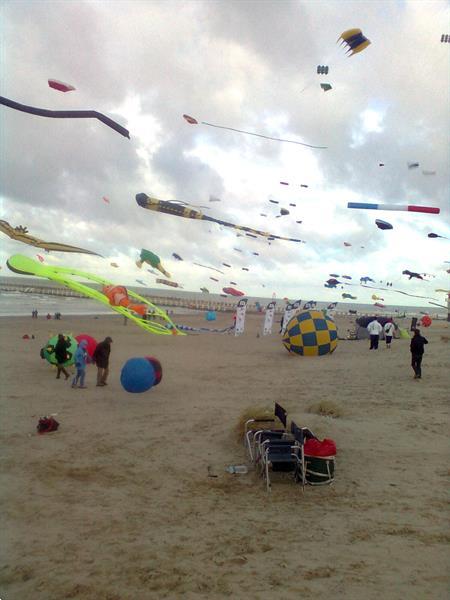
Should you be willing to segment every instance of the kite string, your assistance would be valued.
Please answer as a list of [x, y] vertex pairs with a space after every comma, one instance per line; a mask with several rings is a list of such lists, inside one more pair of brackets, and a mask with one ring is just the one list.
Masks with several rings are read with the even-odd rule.
[[278, 138], [268, 136], [261, 134], [256, 133], [238, 129], [219, 125], [206, 122], [202, 121], [201, 124], [213, 127], [232, 131], [246, 134], [270, 140], [291, 143], [304, 146], [311, 148], [318, 149], [326, 149], [329, 147], [317, 146], [308, 144], [297, 141]]

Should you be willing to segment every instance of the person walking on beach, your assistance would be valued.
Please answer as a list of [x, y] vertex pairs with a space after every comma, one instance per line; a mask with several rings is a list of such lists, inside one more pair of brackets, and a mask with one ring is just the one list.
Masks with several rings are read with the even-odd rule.
[[64, 334], [58, 334], [58, 340], [55, 346], [54, 352], [57, 362], [57, 373], [56, 378], [59, 379], [62, 371], [64, 373], [66, 381], [70, 376], [69, 372], [65, 369], [64, 364], [67, 360], [67, 350], [70, 346], [70, 341], [65, 339]]
[[97, 386], [103, 386], [107, 385], [107, 379], [109, 372], [109, 358], [111, 350], [111, 346], [110, 345], [113, 341], [110, 337], [106, 337], [104, 341], [99, 343], [96, 347], [93, 354], [93, 361], [97, 366]]
[[383, 329], [384, 329], [385, 340], [386, 342], [386, 348], [390, 349], [391, 347], [391, 342], [394, 335], [395, 326], [391, 319], [389, 319], [385, 324]]
[[382, 325], [378, 321], [376, 317], [367, 325], [367, 330], [370, 336], [370, 349], [378, 349], [379, 338], [380, 334], [383, 330]]
[[72, 381], [71, 388], [76, 388], [79, 381], [79, 388], [86, 389], [85, 383], [86, 365], [88, 361], [88, 355], [86, 350], [87, 344], [87, 340], [81, 340], [81, 341], [75, 353], [75, 361], [76, 373]]
[[428, 344], [428, 340], [421, 335], [419, 329], [415, 329], [413, 339], [412, 337], [410, 345], [411, 357], [411, 365], [415, 373], [414, 379], [421, 379], [422, 372], [421, 371], [421, 365], [423, 357], [424, 351], [424, 345]]

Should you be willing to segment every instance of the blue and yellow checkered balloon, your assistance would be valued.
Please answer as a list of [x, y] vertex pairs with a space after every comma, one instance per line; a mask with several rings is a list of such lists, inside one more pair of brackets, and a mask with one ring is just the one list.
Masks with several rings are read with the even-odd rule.
[[310, 310], [308, 311], [302, 311], [293, 317], [287, 325], [284, 337], [282, 341], [288, 351], [304, 356], [320, 356], [331, 353], [337, 348], [337, 328], [335, 323], [324, 312], [317, 310]]

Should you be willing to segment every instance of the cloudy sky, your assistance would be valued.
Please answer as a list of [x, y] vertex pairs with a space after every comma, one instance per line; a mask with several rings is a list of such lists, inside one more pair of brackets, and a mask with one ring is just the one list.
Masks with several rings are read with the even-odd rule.
[[[156, 252], [174, 280], [193, 292], [204, 286], [217, 293], [232, 280], [248, 295], [340, 300], [341, 291], [322, 287], [330, 273], [347, 274], [357, 281], [365, 274], [407, 292], [445, 299], [434, 288], [449, 288], [450, 241], [427, 238], [429, 231], [450, 238], [449, 215], [450, 45], [439, 42], [450, 21], [449, 3], [440, 1], [330, 2], [220, 0], [115, 2], [16, 0], [2, 3], [1, 95], [22, 103], [50, 109], [94, 109], [109, 115], [130, 130], [130, 141], [97, 121], [44, 119], [1, 107], [1, 186], [0, 217], [15, 226], [24, 224], [35, 237], [86, 247], [102, 254], [104, 258], [59, 253], [45, 254], [46, 264], [77, 267], [130, 286], [141, 278], [151, 287], [159, 287], [151, 274], [134, 266], [141, 247]], [[209, 215], [281, 235], [303, 239], [305, 244], [237, 237], [235, 230], [144, 210], [134, 202], [138, 192], [210, 207]], [[440, 214], [348, 210], [348, 201], [440, 206]], [[203, 125], [189, 125], [181, 116], [186, 113], [206, 122], [327, 147], [319, 149], [266, 140]], [[350, 59], [336, 41], [342, 31], [359, 26], [372, 45]], [[10, 254], [19, 253], [34, 257], [40, 251], [1, 236], [1, 276], [10, 275], [4, 263]], [[49, 77], [72, 84], [77, 90], [64, 94], [47, 87]], [[218, 284], [208, 279], [213, 273], [194, 265], [194, 261], [226, 270]], [[408, 297], [386, 291], [385, 304], [406, 304]], [[370, 302], [371, 291], [357, 287], [346, 290], [358, 296], [358, 302]], [[427, 281], [408, 280], [403, 269], [431, 274]], [[375, 225], [376, 217], [389, 221], [395, 229], [381, 232]], [[316, 75], [318, 64], [330, 66], [328, 76]], [[288, 207], [291, 214], [276, 219], [280, 207]], [[322, 92], [321, 82], [331, 83], [333, 90]], [[419, 168], [408, 169], [407, 162], [419, 162]], [[178, 262], [171, 257], [174, 251], [185, 260]], [[222, 201], [209, 203], [211, 194]]]

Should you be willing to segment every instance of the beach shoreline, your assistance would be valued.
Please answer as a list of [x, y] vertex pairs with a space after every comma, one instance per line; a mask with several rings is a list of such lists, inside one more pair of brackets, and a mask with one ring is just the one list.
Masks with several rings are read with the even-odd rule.
[[[244, 335], [197, 334], [181, 336], [154, 336], [112, 314], [95, 317], [65, 317], [60, 321], [24, 318], [0, 318], [2, 440], [3, 562], [0, 589], [7, 600], [58, 600], [62, 598], [124, 600], [239, 598], [265, 599], [270, 595], [295, 600], [301, 595], [358, 600], [362, 597], [400, 599], [446, 598], [449, 581], [447, 551], [450, 533], [443, 520], [448, 508], [448, 344], [449, 324], [439, 321], [423, 332], [429, 340], [423, 364], [423, 380], [413, 380], [408, 340], [394, 340], [391, 351], [381, 342], [378, 352], [369, 352], [369, 340], [340, 341], [333, 355], [306, 359], [287, 354], [275, 324], [272, 336], [261, 336], [262, 315], [247, 315]], [[229, 464], [249, 464], [242, 441], [235, 433], [243, 412], [253, 407], [273, 408], [274, 400], [286, 407], [288, 417], [337, 443], [336, 480], [332, 486], [304, 489], [282, 476], [274, 476], [270, 496], [256, 473], [238, 476], [224, 471]], [[95, 387], [95, 367], [87, 366], [86, 390], [70, 389], [70, 382], [55, 379], [55, 370], [39, 356], [39, 349], [57, 332], [87, 333], [99, 340], [112, 336], [111, 370], [107, 388]], [[127, 394], [119, 384], [121, 366], [131, 357], [155, 355], [164, 367], [162, 383], [144, 394]], [[54, 434], [36, 435], [38, 416], [54, 413], [61, 426]], [[203, 314], [186, 316], [186, 325], [205, 326]], [[352, 318], [336, 318], [340, 336], [352, 325]], [[211, 326], [220, 327], [230, 324], [230, 314], [223, 313]], [[24, 333], [35, 334], [35, 339], [21, 340]]]

